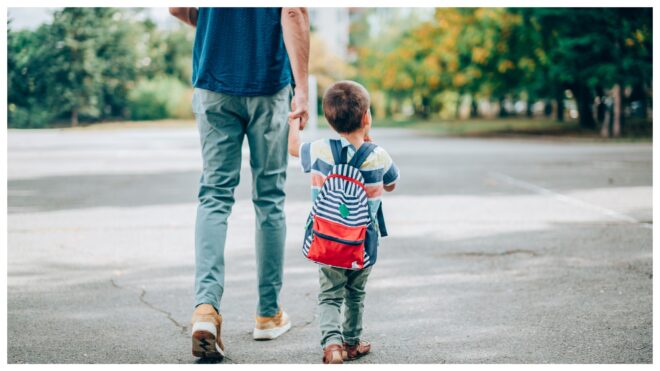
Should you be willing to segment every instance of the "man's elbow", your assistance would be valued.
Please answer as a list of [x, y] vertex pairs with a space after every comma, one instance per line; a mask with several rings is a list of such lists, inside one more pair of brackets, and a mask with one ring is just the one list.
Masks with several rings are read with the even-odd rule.
[[286, 20], [296, 22], [307, 22], [308, 16], [306, 8], [302, 7], [294, 7], [290, 8], [283, 8], [283, 18]]
[[170, 7], [169, 9], [168, 7], [169, 13], [173, 16], [178, 17], [186, 15], [186, 8], [178, 7]]

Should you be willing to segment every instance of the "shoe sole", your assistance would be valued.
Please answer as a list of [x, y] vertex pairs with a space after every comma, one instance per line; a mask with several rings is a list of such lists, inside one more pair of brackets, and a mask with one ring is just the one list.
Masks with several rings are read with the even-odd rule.
[[291, 323], [289, 320], [284, 326], [271, 329], [266, 329], [264, 330], [255, 328], [253, 332], [253, 340], [272, 340], [280, 336], [286, 332], [291, 328]]
[[[192, 352], [193, 356], [201, 358], [215, 358], [219, 359], [224, 358], [224, 351], [221, 349], [216, 340], [216, 336], [206, 328], [209, 324], [214, 328], [216, 327], [211, 323], [195, 323], [193, 328], [192, 339]], [[211, 346], [212, 343], [215, 346]]]

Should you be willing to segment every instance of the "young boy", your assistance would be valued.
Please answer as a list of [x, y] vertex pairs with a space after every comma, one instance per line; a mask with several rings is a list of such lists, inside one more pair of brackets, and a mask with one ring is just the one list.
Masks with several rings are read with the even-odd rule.
[[[360, 270], [350, 270], [323, 265], [319, 265], [320, 286], [319, 301], [320, 323], [324, 363], [341, 363], [345, 360], [353, 360], [368, 353], [371, 347], [369, 343], [361, 339], [363, 313], [366, 283], [372, 267], [370, 266]], [[347, 161], [351, 158], [365, 141], [370, 141], [369, 132], [372, 123], [369, 94], [363, 86], [353, 81], [340, 81], [329, 87], [323, 99], [323, 112], [329, 124], [341, 136], [342, 150], [347, 150]], [[334, 163], [329, 139], [321, 139], [308, 143], [300, 143], [300, 138], [298, 121], [290, 122], [289, 139], [289, 153], [295, 157], [299, 157], [304, 172], [311, 172], [312, 188], [312, 202], [316, 199], [323, 183]], [[392, 192], [400, 173], [388, 153], [381, 147], [377, 147], [366, 159], [359, 169], [364, 179], [372, 220], [376, 220], [376, 212], [380, 205], [380, 200], [383, 190]], [[342, 304], [344, 317], [342, 322], [340, 312]]]

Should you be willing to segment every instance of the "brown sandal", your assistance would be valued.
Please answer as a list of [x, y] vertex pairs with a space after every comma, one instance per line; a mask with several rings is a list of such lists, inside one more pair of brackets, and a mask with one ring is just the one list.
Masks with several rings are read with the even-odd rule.
[[356, 345], [350, 346], [346, 343], [343, 344], [345, 352], [344, 353], [344, 360], [353, 360], [363, 356], [370, 352], [371, 347], [370, 343], [366, 341], [360, 340]]
[[342, 346], [337, 344], [331, 344], [324, 348], [323, 363], [326, 364], [343, 364], [343, 356], [345, 353]]

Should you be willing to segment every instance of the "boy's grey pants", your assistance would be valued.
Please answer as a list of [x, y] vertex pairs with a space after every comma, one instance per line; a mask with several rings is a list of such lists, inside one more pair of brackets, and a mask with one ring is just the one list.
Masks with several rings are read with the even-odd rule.
[[[361, 270], [350, 270], [319, 265], [320, 292], [318, 297], [319, 311], [319, 317], [321, 332], [321, 343], [322, 349], [331, 344], [341, 344], [345, 342], [352, 346], [359, 341], [362, 331], [362, 316], [364, 308], [365, 288], [372, 266]], [[343, 321], [340, 311], [343, 303]]]
[[200, 135], [203, 161], [203, 171], [200, 181], [195, 236], [195, 305], [209, 303], [219, 311], [224, 288], [224, 250], [227, 231], [227, 221], [234, 203], [234, 189], [239, 184], [243, 140], [247, 135], [250, 151], [250, 164], [252, 171], [252, 199], [256, 215], [256, 231], [255, 242], [257, 265], [258, 293], [257, 312], [258, 316], [275, 316], [279, 310], [278, 297], [282, 284], [283, 259], [286, 230], [284, 207], [285, 194], [284, 190], [288, 156], [287, 150], [288, 120], [292, 90], [289, 85], [273, 95], [249, 97], [235, 96], [195, 88], [193, 99], [193, 107]]

